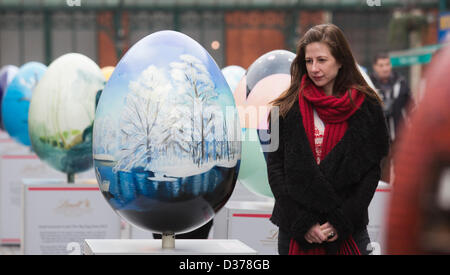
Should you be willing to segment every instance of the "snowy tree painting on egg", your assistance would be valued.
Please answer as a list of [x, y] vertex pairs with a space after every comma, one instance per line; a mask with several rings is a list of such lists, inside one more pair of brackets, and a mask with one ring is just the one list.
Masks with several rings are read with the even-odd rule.
[[[133, 224], [155, 232], [168, 232], [179, 233], [191, 230], [209, 221], [231, 194], [237, 177], [241, 150], [239, 121], [232, 94], [217, 65], [201, 46], [185, 35], [170, 31], [163, 31], [149, 36], [137, 43], [118, 64], [100, 99], [94, 125], [94, 160], [98, 181], [104, 196], [115, 210]], [[146, 60], [138, 57], [141, 49], [146, 49]]]

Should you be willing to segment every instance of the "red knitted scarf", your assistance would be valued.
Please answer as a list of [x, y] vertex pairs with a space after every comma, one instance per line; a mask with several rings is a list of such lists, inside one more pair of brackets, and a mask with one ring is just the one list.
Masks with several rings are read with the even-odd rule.
[[[353, 105], [347, 92], [343, 97], [328, 96], [319, 88], [312, 83], [306, 75], [304, 75], [301, 82], [301, 88], [303, 88], [303, 93], [299, 93], [299, 105], [302, 116], [304, 126], [315, 160], [319, 157], [321, 161], [325, 158], [327, 154], [331, 151], [344, 135], [348, 127], [347, 121], [361, 105], [364, 100], [364, 94], [354, 89], [350, 90], [354, 105]], [[314, 136], [314, 118], [313, 107], [325, 125], [324, 136], [322, 146], [322, 152], [320, 156], [316, 155]], [[302, 249], [294, 239], [291, 239], [290, 249], [289, 254], [327, 254], [323, 247], [307, 250]], [[358, 249], [351, 235], [349, 238], [341, 243], [338, 254], [360, 254]]]
[[318, 115], [325, 125], [325, 129], [322, 147], [322, 153], [319, 159], [322, 161], [344, 135], [348, 127], [347, 121], [361, 105], [364, 100], [364, 94], [354, 89], [351, 91], [351, 95], [356, 108], [351, 102], [348, 93], [339, 98], [334, 96], [326, 96], [323, 90], [312, 84], [306, 74], [302, 77], [301, 88], [303, 87], [303, 93], [299, 93], [299, 104], [305, 130], [312, 150], [314, 154], [315, 159], [317, 159], [314, 140], [314, 119], [313, 108], [315, 109]]

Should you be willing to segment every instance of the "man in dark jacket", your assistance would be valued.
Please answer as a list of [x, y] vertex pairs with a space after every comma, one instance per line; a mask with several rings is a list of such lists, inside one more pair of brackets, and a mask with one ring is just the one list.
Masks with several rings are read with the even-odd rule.
[[[384, 103], [383, 109], [389, 131], [389, 133], [391, 144], [395, 144], [394, 142], [398, 134], [399, 126], [403, 124], [407, 119], [407, 115], [408, 105], [412, 103], [410, 92], [409, 88], [404, 77], [393, 71], [389, 55], [385, 52], [380, 52], [373, 58], [373, 73], [370, 77]], [[382, 165], [382, 180], [386, 182], [393, 180], [394, 172], [394, 165], [391, 158], [392, 154], [392, 149], [388, 157], [383, 160]]]
[[407, 108], [411, 100], [410, 90], [404, 78], [397, 73], [392, 71], [392, 67], [388, 53], [382, 52], [376, 55], [373, 61], [373, 74], [370, 75], [371, 79], [384, 103], [384, 114], [385, 114], [389, 130], [390, 137], [392, 142], [394, 141], [398, 133], [399, 126], [404, 122], [407, 117]]

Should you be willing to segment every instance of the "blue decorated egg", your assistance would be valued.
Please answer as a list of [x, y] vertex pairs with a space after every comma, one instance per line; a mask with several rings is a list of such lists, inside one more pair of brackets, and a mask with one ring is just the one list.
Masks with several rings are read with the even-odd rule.
[[100, 98], [96, 112], [93, 139], [94, 166], [101, 191], [108, 202], [119, 215], [135, 226], [159, 233], [182, 233], [194, 230], [211, 220], [216, 212], [226, 203], [234, 188], [239, 167], [241, 149], [239, 120], [232, 92], [216, 63], [204, 48], [190, 37], [176, 31], [160, 31], [147, 36], [135, 44], [118, 63]]
[[95, 113], [95, 101], [97, 93], [104, 88], [105, 79], [99, 67], [90, 59], [82, 54], [70, 53], [62, 56], [52, 62], [34, 90], [29, 111], [29, 131], [32, 148], [40, 158], [56, 169], [65, 173], [72, 174], [87, 170], [93, 166], [92, 153], [92, 132]]
[[30, 102], [32, 97], [32, 93], [37, 84], [45, 72], [47, 68], [46, 66], [38, 62], [29, 62], [22, 66], [8, 87], [5, 95], [2, 101], [2, 107], [1, 109], [4, 128], [13, 139], [26, 146], [30, 146], [31, 145], [29, 137], [28, 126], [28, 115]]

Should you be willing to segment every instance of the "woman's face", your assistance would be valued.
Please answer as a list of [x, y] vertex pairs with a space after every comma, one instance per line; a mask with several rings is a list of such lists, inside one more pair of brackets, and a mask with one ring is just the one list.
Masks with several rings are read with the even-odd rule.
[[324, 92], [328, 95], [332, 95], [332, 91], [335, 79], [341, 66], [336, 60], [331, 53], [328, 46], [324, 43], [320, 42], [314, 42], [307, 45], [305, 49], [305, 61], [308, 75], [315, 85], [323, 88]]

